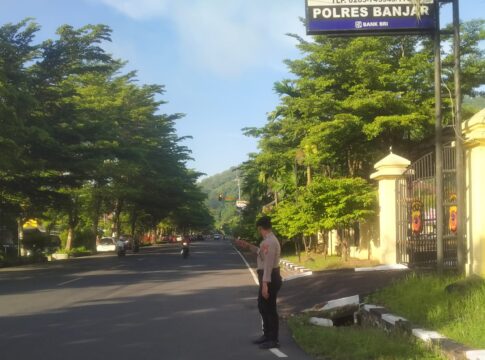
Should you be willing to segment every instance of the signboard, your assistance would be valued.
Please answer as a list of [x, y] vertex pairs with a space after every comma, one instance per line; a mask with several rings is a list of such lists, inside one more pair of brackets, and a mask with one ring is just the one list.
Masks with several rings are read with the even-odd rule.
[[312, 35], [322, 34], [347, 35], [380, 35], [402, 33], [413, 34], [430, 32], [436, 28], [436, 10], [434, 0], [421, 0], [420, 8], [411, 0], [306, 0], [307, 34]]
[[247, 201], [239, 200], [237, 201], [236, 202], [236, 207], [243, 210], [244, 209], [248, 206], [249, 203]]

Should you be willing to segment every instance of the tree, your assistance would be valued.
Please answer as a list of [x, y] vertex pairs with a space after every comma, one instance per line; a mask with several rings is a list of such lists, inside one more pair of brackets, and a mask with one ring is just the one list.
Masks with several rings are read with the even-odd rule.
[[[269, 114], [266, 125], [259, 129], [254, 128], [244, 129], [245, 134], [259, 139], [259, 152], [252, 155], [246, 169], [253, 184], [258, 190], [258, 196], [271, 194], [277, 230], [288, 237], [315, 234], [319, 231], [348, 227], [372, 214], [375, 197], [372, 188], [366, 181], [373, 170], [373, 164], [393, 147], [396, 151], [411, 159], [419, 157], [432, 146], [434, 127], [433, 49], [431, 40], [424, 36], [340, 38], [316, 35], [311, 42], [293, 35], [302, 54], [301, 58], [284, 61], [293, 76], [276, 83], [274, 89], [280, 97], [280, 104]], [[464, 96], [477, 96], [479, 86], [484, 83], [485, 65], [480, 41], [485, 39], [484, 21], [465, 22], [462, 27], [463, 85]], [[453, 75], [452, 54], [444, 52], [444, 83], [452, 91]], [[451, 100], [446, 100], [445, 119], [451, 124], [453, 115]]]
[[122, 219], [129, 218], [132, 235], [138, 224], [155, 228], [159, 222], [170, 217], [182, 218], [192, 227], [210, 226], [211, 219], [206, 208], [202, 204], [204, 196], [195, 183], [200, 174], [187, 169], [186, 163], [190, 158], [190, 151], [180, 143], [185, 139], [176, 136], [175, 123], [183, 114], [164, 114], [159, 110], [165, 103], [161, 98], [165, 91], [162, 85], [137, 85], [136, 72], [123, 73], [124, 62], [112, 58], [102, 47], [105, 42], [110, 41], [111, 29], [104, 25], [88, 25], [78, 29], [65, 25], [58, 29], [57, 38], [34, 44], [34, 35], [40, 28], [28, 19], [16, 25], [8, 24], [0, 28], [0, 120], [5, 130], [0, 139], [0, 197], [1, 208], [15, 209], [20, 225], [28, 217], [44, 218], [49, 223], [60, 222], [67, 235], [66, 245], [69, 250], [76, 242], [76, 234], [88, 230], [92, 235], [87, 245], [94, 248], [94, 239], [97, 234], [101, 213], [113, 215], [114, 234], [118, 237], [125, 228]]

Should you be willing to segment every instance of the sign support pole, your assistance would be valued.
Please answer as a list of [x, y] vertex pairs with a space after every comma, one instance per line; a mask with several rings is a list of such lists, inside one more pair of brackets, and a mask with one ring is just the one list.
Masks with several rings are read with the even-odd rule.
[[457, 196], [458, 218], [457, 241], [457, 250], [458, 270], [463, 273], [467, 262], [466, 231], [466, 173], [464, 161], [464, 147], [462, 133], [462, 102], [461, 79], [461, 52], [460, 47], [461, 43], [459, 9], [459, 0], [453, 0], [453, 21], [454, 43], [453, 47], [454, 51], [454, 71], [455, 93], [455, 116], [454, 121], [456, 140], [456, 170]]
[[436, 163], [436, 216], [437, 254], [437, 268], [439, 273], [442, 273], [444, 265], [444, 244], [443, 240], [444, 230], [444, 193], [443, 170], [443, 143], [442, 134], [443, 130], [442, 123], [442, 104], [441, 81], [441, 74], [442, 70], [441, 61], [440, 7], [439, 0], [435, 0], [436, 9], [437, 13], [436, 18], [436, 29], [434, 33], [435, 76], [435, 141]]

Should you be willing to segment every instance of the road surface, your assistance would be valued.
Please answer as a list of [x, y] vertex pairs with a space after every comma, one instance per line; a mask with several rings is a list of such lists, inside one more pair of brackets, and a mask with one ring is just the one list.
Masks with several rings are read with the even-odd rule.
[[249, 341], [260, 334], [260, 322], [256, 307], [256, 285], [246, 266], [230, 244], [221, 240], [192, 244], [190, 259], [183, 260], [176, 244], [144, 249], [138, 254], [128, 254], [124, 259], [111, 255], [77, 259], [61, 262], [0, 270], [0, 359], [5, 360], [40, 359], [85, 360], [161, 359], [170, 360], [225, 360], [276, 359], [285, 355], [292, 359], [304, 360], [309, 359], [292, 341], [284, 324], [282, 324], [281, 353], [258, 349]]

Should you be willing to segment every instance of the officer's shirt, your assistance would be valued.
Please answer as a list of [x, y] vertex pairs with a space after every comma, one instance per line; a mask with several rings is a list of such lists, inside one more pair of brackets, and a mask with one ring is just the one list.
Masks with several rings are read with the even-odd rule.
[[257, 258], [257, 264], [258, 270], [263, 270], [263, 282], [271, 282], [271, 278], [272, 270], [279, 267], [280, 258], [281, 252], [281, 248], [279, 242], [274, 234], [271, 232], [266, 235], [260, 245]]

